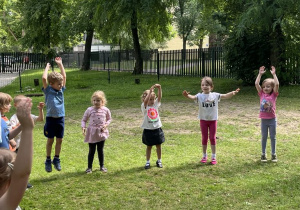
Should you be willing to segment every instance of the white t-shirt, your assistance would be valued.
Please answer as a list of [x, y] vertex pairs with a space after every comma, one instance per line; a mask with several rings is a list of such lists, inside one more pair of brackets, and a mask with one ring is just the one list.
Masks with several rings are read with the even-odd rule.
[[[16, 114], [15, 114], [10, 118], [10, 122], [13, 129], [19, 124], [19, 121]], [[20, 144], [21, 137], [21, 133], [23, 132], [20, 132], [16, 137], [15, 135], [14, 139], [16, 143], [16, 149], [18, 149]], [[38, 117], [38, 116], [31, 114], [32, 120], [33, 118], [34, 123], [36, 123], [36, 121]]]
[[218, 120], [218, 102], [219, 102], [221, 98], [221, 94], [220, 93], [212, 92], [208, 94], [198, 93], [196, 96], [195, 102], [199, 104], [199, 108], [198, 119], [203, 120], [211, 121]]
[[158, 107], [162, 104], [156, 100], [158, 99], [156, 99], [153, 105], [154, 106], [147, 106], [146, 109], [143, 102], [141, 105], [141, 109], [144, 116], [144, 118], [143, 122], [141, 126], [141, 128], [146, 129], [152, 130], [157, 129], [163, 126], [162, 125], [159, 115], [158, 111]]

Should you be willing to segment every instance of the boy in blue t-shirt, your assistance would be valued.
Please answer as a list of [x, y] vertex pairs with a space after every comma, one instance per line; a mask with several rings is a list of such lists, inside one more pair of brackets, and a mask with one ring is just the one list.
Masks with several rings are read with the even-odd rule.
[[[66, 85], [66, 75], [62, 61], [61, 57], [56, 57], [55, 61], [60, 69], [61, 73], [55, 72], [54, 71], [48, 74], [50, 68], [50, 64], [48, 62], [42, 77], [43, 85], [42, 89], [45, 95], [46, 113], [46, 122], [44, 128], [44, 135], [48, 138], [46, 146], [46, 154], [45, 169], [48, 173], [52, 171], [52, 163], [55, 169], [59, 171], [61, 170], [61, 168], [59, 156], [61, 151], [61, 147], [64, 134], [64, 119], [65, 115], [64, 100], [64, 93]], [[55, 152], [55, 156], [51, 162], [51, 156], [52, 146], [54, 142], [54, 137], [56, 137]]]

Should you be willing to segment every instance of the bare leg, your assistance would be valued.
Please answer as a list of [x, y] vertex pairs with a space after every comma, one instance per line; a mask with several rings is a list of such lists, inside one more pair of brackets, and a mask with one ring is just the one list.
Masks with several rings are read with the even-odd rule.
[[211, 145], [212, 154], [216, 154], [216, 145]]
[[46, 146], [46, 156], [49, 157], [51, 156], [52, 147], [54, 140], [54, 138], [48, 138]]
[[161, 157], [161, 152], [162, 154], [161, 148], [161, 144], [157, 145], [156, 146], [157, 157], [160, 161]]
[[202, 149], [204, 155], [205, 154], [207, 153], [207, 145], [202, 145]]
[[150, 161], [151, 152], [152, 148], [152, 146], [147, 146], [146, 151], [146, 157], [147, 161]]
[[56, 138], [55, 153], [55, 155], [59, 156], [61, 151], [62, 140], [64, 139], [60, 138]]

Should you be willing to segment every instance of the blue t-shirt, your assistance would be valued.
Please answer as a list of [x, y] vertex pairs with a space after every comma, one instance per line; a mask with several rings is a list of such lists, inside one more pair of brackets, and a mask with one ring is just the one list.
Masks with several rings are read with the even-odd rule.
[[64, 95], [63, 92], [64, 92], [66, 88], [64, 87], [63, 86], [61, 90], [56, 90], [52, 88], [52, 87], [48, 85], [46, 89], [42, 88], [43, 93], [44, 91], [45, 96], [45, 100], [46, 108], [47, 112], [46, 117], [64, 117], [65, 115], [64, 99]]
[[7, 126], [7, 124], [1, 117], [1, 136], [2, 142], [0, 142], [0, 148], [4, 148], [9, 149], [9, 130]]

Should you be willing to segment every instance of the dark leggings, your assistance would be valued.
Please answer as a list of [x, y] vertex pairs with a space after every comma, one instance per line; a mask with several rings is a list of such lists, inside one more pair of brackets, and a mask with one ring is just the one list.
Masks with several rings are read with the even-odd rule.
[[92, 168], [96, 146], [97, 146], [98, 157], [100, 166], [101, 167], [105, 166], [104, 165], [104, 154], [103, 150], [105, 141], [99, 141], [101, 142], [93, 143], [89, 143], [89, 147], [88, 162], [88, 168]]

